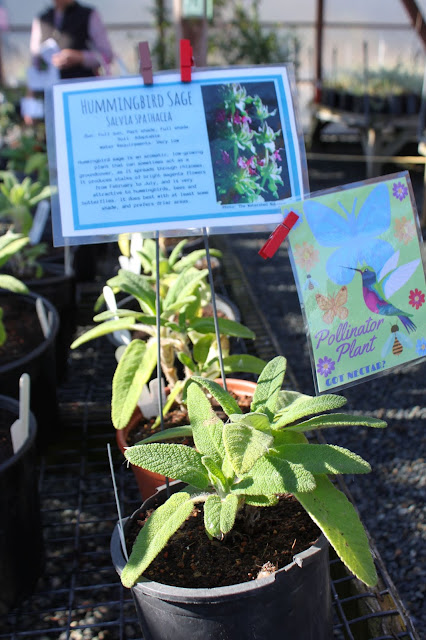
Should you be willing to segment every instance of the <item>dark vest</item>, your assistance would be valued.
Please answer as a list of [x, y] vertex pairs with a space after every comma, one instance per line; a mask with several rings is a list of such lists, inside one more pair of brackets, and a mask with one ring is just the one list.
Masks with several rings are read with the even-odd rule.
[[[51, 37], [55, 39], [61, 49], [66, 48], [80, 50], [85, 50], [89, 49], [89, 35], [88, 31], [89, 19], [93, 9], [89, 7], [82, 6], [78, 2], [74, 2], [65, 9], [62, 26], [58, 30], [54, 24], [54, 9], [49, 9], [40, 16], [42, 40], [43, 41]], [[96, 74], [92, 70], [81, 65], [77, 65], [66, 69], [61, 70], [61, 78], [71, 78], [90, 77]]]

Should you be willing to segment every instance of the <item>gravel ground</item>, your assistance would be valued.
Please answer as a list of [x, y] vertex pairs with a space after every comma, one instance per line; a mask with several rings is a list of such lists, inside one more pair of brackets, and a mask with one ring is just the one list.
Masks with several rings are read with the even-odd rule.
[[[342, 394], [348, 399], [347, 409], [351, 412], [378, 416], [389, 422], [386, 430], [327, 430], [326, 437], [328, 442], [346, 446], [367, 459], [374, 471], [366, 476], [346, 477], [348, 487], [402, 600], [409, 611], [418, 632], [422, 634], [426, 628], [426, 608], [424, 604], [426, 581], [425, 547], [426, 533], [425, 508], [426, 486], [425, 434], [426, 420], [425, 392], [426, 364], [424, 360], [418, 365], [393, 370], [390, 374], [343, 390]], [[314, 389], [308, 347], [295, 285], [286, 248], [282, 247], [272, 260], [265, 261], [255, 255], [265, 240], [265, 235], [231, 235], [227, 242], [241, 264], [255, 296], [278, 342], [282, 354], [286, 356], [300, 388], [304, 392], [314, 394]], [[363, 168], [329, 163], [310, 168], [311, 191], [363, 179]], [[422, 175], [417, 172], [411, 176], [419, 209], [422, 196]], [[392, 167], [386, 173], [395, 172], [396, 168]]]

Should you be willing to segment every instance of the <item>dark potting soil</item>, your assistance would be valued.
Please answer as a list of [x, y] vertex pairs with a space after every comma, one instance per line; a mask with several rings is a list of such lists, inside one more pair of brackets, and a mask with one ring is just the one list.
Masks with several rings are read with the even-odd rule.
[[[303, 551], [313, 544], [320, 535], [320, 531], [293, 495], [280, 496], [278, 505], [271, 507], [256, 508], [245, 505], [238, 514], [234, 528], [222, 541], [209, 539], [204, 529], [202, 505], [195, 505], [193, 513], [172, 537], [164, 548], [144, 573], [145, 577], [166, 585], [190, 588], [210, 588], [247, 582], [263, 577], [291, 563], [294, 555]], [[127, 533], [126, 540], [129, 554], [137, 534], [154, 510], [140, 512], [133, 520]]]
[[3, 310], [3, 321], [6, 332], [6, 341], [0, 348], [0, 366], [7, 364], [25, 355], [35, 349], [44, 339], [38, 318], [34, 306], [18, 296], [0, 298], [0, 306]]

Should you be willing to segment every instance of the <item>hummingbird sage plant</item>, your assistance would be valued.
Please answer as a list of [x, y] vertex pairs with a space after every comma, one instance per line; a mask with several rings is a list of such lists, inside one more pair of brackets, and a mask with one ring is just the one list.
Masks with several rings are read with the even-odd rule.
[[[162, 436], [154, 436], [126, 450], [125, 456], [132, 464], [187, 483], [184, 489], [174, 494], [151, 514], [139, 533], [121, 577], [122, 583], [127, 587], [133, 586], [172, 536], [191, 514], [196, 503], [203, 503], [206, 536], [222, 540], [232, 530], [237, 514], [245, 504], [259, 509], [260, 518], [263, 509], [277, 504], [279, 495], [293, 494], [322, 531], [347, 567], [361, 580], [369, 585], [375, 585], [377, 577], [366, 534], [354, 507], [343, 493], [337, 489], [328, 476], [343, 473], [368, 473], [371, 469], [367, 462], [347, 449], [332, 445], [310, 443], [304, 433], [328, 427], [358, 426], [385, 427], [386, 423], [376, 418], [324, 412], [341, 408], [347, 400], [337, 395], [309, 396], [281, 389], [286, 369], [286, 358], [278, 357], [268, 363], [260, 375], [249, 413], [243, 413], [234, 398], [215, 382], [199, 377], [192, 377], [186, 393], [190, 425], [173, 429], [174, 435], [191, 433], [195, 446], [157, 442]], [[215, 398], [227, 416], [226, 422], [222, 421], [214, 411], [205, 391]]]

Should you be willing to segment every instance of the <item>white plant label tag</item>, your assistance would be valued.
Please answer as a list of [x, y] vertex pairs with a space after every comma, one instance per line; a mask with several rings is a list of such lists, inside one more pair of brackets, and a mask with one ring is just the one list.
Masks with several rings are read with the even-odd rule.
[[25, 372], [21, 377], [19, 383], [19, 417], [12, 425], [10, 431], [13, 449], [14, 455], [19, 451], [26, 441], [29, 435], [30, 386], [30, 376]]
[[32, 227], [29, 233], [30, 244], [34, 245], [39, 243], [41, 239], [45, 226], [47, 222], [50, 210], [50, 203], [46, 200], [42, 200], [38, 205], [34, 216], [33, 223]]

